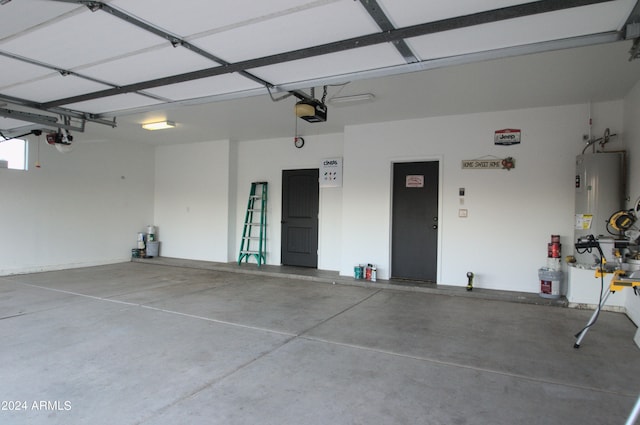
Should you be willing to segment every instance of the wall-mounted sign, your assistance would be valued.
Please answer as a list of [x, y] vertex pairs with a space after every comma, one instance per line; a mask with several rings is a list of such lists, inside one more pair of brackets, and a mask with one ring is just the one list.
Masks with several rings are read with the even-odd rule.
[[330, 158], [322, 160], [320, 171], [320, 178], [319, 185], [321, 188], [336, 187], [342, 187], [342, 158]]
[[498, 158], [492, 157], [490, 158], [482, 158], [470, 160], [462, 160], [462, 169], [504, 169], [508, 171], [511, 169], [515, 168], [515, 159], [512, 157], [502, 158]]
[[501, 130], [496, 130], [494, 137], [494, 144], [497, 145], [507, 146], [509, 145], [520, 144], [521, 140], [521, 129], [503, 129]]
[[423, 188], [424, 186], [424, 175], [406, 175], [405, 187], [410, 188]]
[[503, 168], [502, 163], [502, 159], [477, 159], [473, 160], [462, 160], [462, 169], [499, 169]]

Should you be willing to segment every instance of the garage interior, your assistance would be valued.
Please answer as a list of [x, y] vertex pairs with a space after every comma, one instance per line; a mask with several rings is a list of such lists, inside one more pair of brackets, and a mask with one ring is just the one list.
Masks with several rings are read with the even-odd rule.
[[[4, 0], [0, 2], [0, 211], [0, 325], [3, 337], [0, 422], [11, 424], [327, 423], [354, 424], [634, 423], [639, 412], [640, 298], [635, 277], [640, 187], [640, 5], [634, 0], [435, 2], [372, 0], [286, 0], [221, 4], [197, 0], [171, 3], [162, 1]], [[614, 164], [592, 181], [588, 162], [614, 156]], [[21, 140], [24, 165], [17, 168], [2, 148]], [[246, 234], [254, 211], [260, 211], [260, 236]], [[251, 203], [255, 183], [265, 190], [256, 205]], [[242, 252], [256, 239], [260, 251], [243, 257]], [[167, 128], [151, 132], [145, 126], [163, 122]]]

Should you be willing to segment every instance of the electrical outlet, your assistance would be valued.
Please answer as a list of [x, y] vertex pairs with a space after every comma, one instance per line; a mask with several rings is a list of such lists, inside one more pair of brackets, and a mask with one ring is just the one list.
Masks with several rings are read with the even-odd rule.
[[462, 218], [466, 218], [468, 215], [468, 210], [466, 209], [459, 209], [459, 211], [458, 216]]

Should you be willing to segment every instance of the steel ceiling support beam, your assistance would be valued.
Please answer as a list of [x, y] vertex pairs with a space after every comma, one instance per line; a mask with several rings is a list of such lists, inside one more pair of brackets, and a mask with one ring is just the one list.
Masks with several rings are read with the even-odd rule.
[[[111, 83], [81, 74], [71, 70], [61, 68], [42, 62], [4, 51], [0, 51], [0, 56], [2, 56], [26, 63], [44, 68], [58, 73], [63, 76], [69, 76], [69, 75], [100, 84], [111, 87], [119, 87], [115, 84]], [[169, 100], [158, 96], [142, 92], [138, 92], [139, 95], [162, 101], [166, 101]]]
[[[228, 66], [230, 63], [196, 46], [174, 34], [168, 32], [147, 23], [123, 11], [102, 2], [89, 0], [55, 0], [55, 1], [79, 4], [85, 5], [92, 11], [102, 10], [114, 16], [139, 28], [163, 38], [171, 43], [173, 47], [183, 47], [197, 54], [223, 66]], [[267, 88], [275, 88], [273, 84], [260, 78], [245, 70], [238, 70], [237, 73]], [[302, 91], [297, 90], [290, 93], [300, 99], [311, 99], [311, 97]]]
[[[620, 34], [614, 30], [610, 32], [572, 38], [511, 47], [436, 59], [432, 59], [416, 63], [395, 65], [390, 67], [365, 71], [359, 71], [323, 78], [319, 78], [293, 83], [279, 85], [280, 93], [326, 85], [342, 85], [346, 83], [361, 80], [393, 76], [491, 60], [502, 59], [526, 55], [604, 44], [612, 43], [620, 40]], [[263, 95], [262, 89], [252, 89], [243, 91], [170, 102], [162, 105], [163, 109], [175, 109], [180, 107], [197, 105], [234, 100]], [[121, 115], [128, 115], [153, 111], [158, 109], [156, 105], [151, 105], [109, 112], [99, 115], [103, 117], [115, 117]]]
[[[36, 102], [4, 95], [0, 94], [0, 100], [16, 105], [51, 113], [75, 118], [100, 124], [116, 127], [115, 121], [108, 121], [83, 112], [79, 112], [63, 108], [43, 108]], [[0, 56], [2, 56], [57, 72], [64, 76], [70, 75], [110, 87], [117, 87], [116, 85], [109, 83], [71, 71], [18, 55], [7, 52], [0, 51]], [[156, 99], [166, 103], [167, 99], [160, 98], [157, 96], [147, 94], [143, 92], [139, 92], [138, 94]]]
[[[376, 0], [360, 0], [360, 2], [382, 31], [391, 31], [397, 28], [391, 23], [389, 17], [384, 12]], [[419, 62], [419, 60], [412, 51], [404, 39], [393, 41], [394, 46], [403, 57], [407, 63], [412, 63]]]
[[33, 109], [39, 111], [67, 117], [80, 120], [109, 126], [114, 128], [117, 127], [115, 119], [111, 120], [107, 120], [99, 116], [92, 114], [59, 107], [46, 108], [46, 109], [40, 107], [38, 103], [20, 98], [0, 94], [0, 102], [6, 102], [7, 104], [20, 106], [24, 108]]
[[[228, 62], [200, 48], [177, 36], [138, 19], [130, 15], [103, 2], [85, 1], [80, 0], [78, 3], [86, 4], [91, 10], [102, 10], [112, 15], [137, 27], [167, 40], [175, 47], [181, 46], [197, 54], [222, 65], [228, 65]], [[273, 87], [274, 85], [250, 73], [243, 71], [239, 71], [243, 76], [265, 86]]]
[[399, 40], [490, 23], [578, 7], [610, 2], [615, 0], [542, 0], [523, 4], [420, 24], [320, 45], [220, 66], [132, 84], [116, 88], [99, 91], [43, 103], [39, 106], [46, 108], [122, 94], [183, 82], [236, 72], [334, 53], [364, 47], [393, 42]]
[[[177, 47], [181, 46], [197, 54], [222, 65], [230, 64], [222, 59], [201, 49], [176, 35], [149, 24], [125, 12], [115, 8], [103, 2], [87, 0], [57, 0], [55, 1], [79, 4], [87, 6], [93, 12], [100, 10], [110, 14], [143, 30], [169, 41], [173, 47]], [[272, 87], [272, 84], [253, 75], [247, 72], [239, 72], [244, 76], [262, 85]]]
[[[49, 127], [63, 129], [80, 132], [84, 132], [85, 124], [84, 120], [81, 121], [81, 127], [75, 127], [69, 124], [63, 123], [59, 123], [57, 118], [49, 116], [30, 113], [22, 111], [18, 111], [4, 108], [0, 108], [0, 116], [17, 120], [39, 124]], [[70, 118], [66, 121], [70, 122]]]

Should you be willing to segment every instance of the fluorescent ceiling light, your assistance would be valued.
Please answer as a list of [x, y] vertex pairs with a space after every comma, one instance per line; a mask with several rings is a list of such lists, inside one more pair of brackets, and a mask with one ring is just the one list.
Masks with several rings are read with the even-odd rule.
[[348, 96], [334, 97], [329, 100], [329, 103], [333, 105], [345, 105], [357, 103], [369, 102], [374, 100], [375, 96], [370, 93], [365, 93], [363, 94], [352, 95]]
[[175, 122], [171, 121], [164, 121], [160, 122], [148, 123], [142, 124], [142, 128], [146, 129], [147, 130], [159, 130], [173, 128], [176, 126]]

